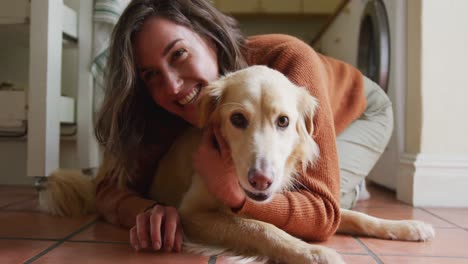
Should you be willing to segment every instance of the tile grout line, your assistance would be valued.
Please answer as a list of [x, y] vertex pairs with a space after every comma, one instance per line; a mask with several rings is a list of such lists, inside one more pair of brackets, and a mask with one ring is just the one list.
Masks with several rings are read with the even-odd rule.
[[32, 263], [48, 253], [59, 246], [65, 242], [70, 238], [86, 229], [94, 224], [98, 221], [98, 219], [94, 219], [94, 220], [87, 224], [86, 224], [74, 232], [63, 238], [58, 241], [44, 250], [33, 257], [24, 262], [26, 264]]
[[424, 208], [416, 207], [414, 207], [421, 210], [439, 219], [449, 223], [453, 225], [458, 228], [462, 229], [467, 230], [468, 228], [463, 227], [448, 220]]
[[353, 236], [354, 239], [367, 251], [378, 264], [384, 264], [384, 262], [369, 248], [357, 237]]
[[216, 264], [217, 260], [218, 255], [217, 257], [217, 255], [213, 255], [209, 257], [207, 264]]

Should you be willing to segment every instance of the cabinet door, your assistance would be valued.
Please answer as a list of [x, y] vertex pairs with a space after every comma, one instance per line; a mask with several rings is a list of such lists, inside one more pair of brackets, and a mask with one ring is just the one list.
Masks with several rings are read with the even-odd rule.
[[260, 0], [216, 0], [215, 2], [215, 6], [221, 11], [226, 13], [247, 14], [252, 13], [256, 13], [260, 12]]
[[303, 0], [303, 9], [304, 13], [309, 14], [330, 14], [334, 12], [339, 5], [343, 0]]
[[302, 13], [302, 1], [304, 0], [261, 0], [261, 11], [264, 13], [268, 13], [273, 14], [277, 13], [282, 14], [287, 14], [296, 13], [294, 14]]

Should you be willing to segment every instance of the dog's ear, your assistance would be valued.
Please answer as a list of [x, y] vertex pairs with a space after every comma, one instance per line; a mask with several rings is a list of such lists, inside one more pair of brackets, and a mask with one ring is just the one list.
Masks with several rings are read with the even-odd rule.
[[301, 116], [303, 120], [304, 129], [308, 135], [312, 135], [314, 130], [314, 126], [313, 121], [315, 114], [316, 111], [318, 107], [318, 100], [309, 93], [305, 88], [301, 88], [299, 92], [298, 109]]
[[200, 97], [199, 108], [199, 120], [198, 127], [204, 127], [210, 122], [214, 121], [218, 112], [217, 108], [225, 87], [225, 82], [222, 80], [218, 80], [211, 83], [202, 89], [202, 93]]
[[318, 100], [310, 94], [305, 88], [301, 88], [298, 94], [298, 111], [300, 115], [297, 124], [297, 129], [300, 139], [303, 144], [301, 144], [303, 155], [301, 155], [302, 159], [302, 167], [304, 172], [309, 164], [313, 164], [319, 155], [319, 149], [316, 143], [313, 138], [314, 128], [314, 124], [313, 122], [316, 111], [318, 107]]

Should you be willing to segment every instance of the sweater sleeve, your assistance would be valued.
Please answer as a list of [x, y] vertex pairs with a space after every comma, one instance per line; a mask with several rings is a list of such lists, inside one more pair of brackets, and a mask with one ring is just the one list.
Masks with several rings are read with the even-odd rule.
[[[139, 151], [138, 156], [133, 157], [137, 162], [137, 169], [130, 175], [125, 175], [125, 184], [119, 184], [116, 171], [116, 160], [109, 156], [105, 155], [97, 175], [96, 194], [96, 208], [99, 215], [109, 222], [118, 225], [129, 228], [133, 227], [136, 222], [136, 216], [147, 208], [156, 202], [148, 198], [148, 191], [151, 185], [157, 167], [160, 160], [170, 147], [174, 141], [187, 127], [187, 123], [161, 110], [152, 116], [153, 120], [148, 127], [147, 138], [143, 138], [146, 146]], [[166, 123], [166, 127], [161, 125]]]
[[110, 223], [128, 228], [130, 228], [134, 226], [136, 222], [136, 216], [154, 203], [154, 201], [144, 198], [136, 192], [128, 188], [124, 188], [118, 187], [115, 181], [113, 181], [112, 177], [106, 177], [98, 183], [96, 191], [96, 207], [100, 216]]
[[324, 241], [334, 234], [340, 222], [339, 204], [339, 168], [336, 144], [336, 136], [332, 110], [330, 104], [328, 89], [331, 84], [328, 75], [334, 71], [327, 69], [328, 64], [324, 64], [321, 57], [312, 50], [308, 45], [293, 37], [278, 35], [269, 35], [265, 37], [251, 39], [249, 43], [249, 54], [248, 59], [251, 64], [263, 64], [280, 71], [296, 84], [304, 87], [319, 100], [319, 107], [313, 121], [314, 125], [314, 133], [313, 137], [320, 149], [320, 156], [313, 168], [308, 168], [306, 172], [298, 177], [304, 188], [277, 194], [270, 203], [260, 204], [248, 199], [238, 213], [263, 221], [271, 223], [293, 235], [309, 241]]
[[128, 181], [124, 184], [120, 184], [117, 178], [115, 162], [111, 157], [105, 157], [98, 173], [96, 189], [96, 207], [98, 214], [110, 223], [128, 228], [134, 227], [136, 220], [136, 216], [150, 206], [156, 202], [145, 198], [146, 189], [151, 182], [153, 174], [153, 162], [148, 158], [142, 158], [139, 163], [139, 167], [136, 173], [138, 177], [125, 177], [128, 179], [132, 178], [132, 182]]

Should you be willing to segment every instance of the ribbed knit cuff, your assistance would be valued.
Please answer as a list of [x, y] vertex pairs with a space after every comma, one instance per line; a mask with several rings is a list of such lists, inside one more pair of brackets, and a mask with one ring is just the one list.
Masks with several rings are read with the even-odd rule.
[[268, 222], [275, 225], [275, 226], [282, 227], [287, 224], [290, 217], [289, 203], [288, 202], [287, 197], [279, 194], [275, 196], [274, 200], [268, 203], [259, 203], [255, 202], [250, 199], [246, 199], [244, 205], [236, 211], [232, 210], [235, 214], [244, 215], [260, 221]]
[[140, 197], [136, 196], [130, 196], [125, 199], [121, 200], [118, 206], [117, 212], [118, 218], [119, 223], [123, 226], [129, 228], [133, 227], [136, 223], [136, 216], [140, 213], [145, 211], [145, 209], [154, 205], [155, 201], [151, 200], [144, 199]]

